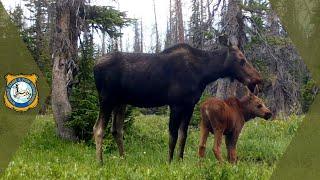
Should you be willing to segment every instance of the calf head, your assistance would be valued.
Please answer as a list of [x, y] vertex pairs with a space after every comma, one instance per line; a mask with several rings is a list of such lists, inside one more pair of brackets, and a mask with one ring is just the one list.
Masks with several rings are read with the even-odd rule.
[[225, 61], [225, 66], [228, 76], [232, 79], [236, 79], [247, 86], [250, 90], [252, 92], [253, 92], [256, 85], [261, 83], [262, 80], [260, 75], [256, 69], [249, 63], [244, 55], [238, 47], [234, 45], [231, 44], [229, 40], [224, 40], [228, 37], [221, 36], [219, 40], [224, 45], [228, 46], [228, 54]]
[[243, 105], [245, 116], [249, 119], [256, 117], [260, 117], [265, 119], [267, 120], [271, 118], [272, 117], [272, 113], [271, 112], [265, 105], [263, 101], [263, 100], [258, 97], [257, 96], [258, 90], [256, 85], [254, 92], [255, 93], [248, 92], [248, 94], [241, 99], [241, 101]]

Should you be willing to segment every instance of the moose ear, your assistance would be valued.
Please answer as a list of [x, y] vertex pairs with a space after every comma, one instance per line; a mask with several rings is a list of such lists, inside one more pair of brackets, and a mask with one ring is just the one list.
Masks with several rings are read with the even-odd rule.
[[251, 95], [251, 91], [249, 90], [247, 86], [243, 86], [245, 87], [245, 92], [246, 96], [250, 96]]
[[221, 35], [218, 37], [218, 39], [219, 43], [224, 46], [230, 46], [231, 42], [230, 44], [229, 39], [227, 35], [225, 34]]
[[253, 94], [257, 96], [259, 92], [259, 89], [257, 85], [256, 84], [254, 91], [254, 93]]

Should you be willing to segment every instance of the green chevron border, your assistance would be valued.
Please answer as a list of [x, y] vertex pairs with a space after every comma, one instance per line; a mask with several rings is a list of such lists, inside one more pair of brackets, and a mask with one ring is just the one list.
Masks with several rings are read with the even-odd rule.
[[[320, 60], [316, 60], [320, 57], [320, 2], [317, 0], [271, 0], [272, 7], [277, 13], [281, 21], [300, 54], [311, 72], [314, 79], [319, 86], [320, 84]], [[315, 100], [298, 131], [296, 136], [292, 141], [275, 169], [271, 179], [319, 179], [320, 175], [320, 100], [320, 95]], [[43, 103], [45, 98], [48, 94], [49, 88], [31, 56], [21, 39], [15, 26], [9, 20], [8, 15], [0, 2], [0, 98], [2, 98], [4, 92], [5, 82], [4, 76], [8, 73], [17, 74], [28, 74], [35, 73], [40, 77], [38, 83], [40, 102]], [[23, 137], [27, 132], [39, 109], [34, 109], [24, 113], [18, 113], [5, 107], [2, 99], [0, 102], [0, 173], [6, 167], [12, 156], [19, 146]]]
[[[313, 78], [319, 87], [320, 83], [320, 4], [320, 0], [271, 0], [272, 7], [278, 15], [288, 34], [311, 73]], [[289, 180], [298, 179], [320, 179], [320, 96], [318, 95], [306, 116], [295, 137], [289, 145], [286, 151], [278, 163], [272, 175], [271, 179], [291, 179]]]
[[[18, 148], [23, 138], [27, 133], [29, 128], [36, 116], [42, 104], [49, 93], [49, 88], [44, 77], [42, 75], [30, 53], [20, 37], [18, 30], [11, 22], [1, 2], [0, 3], [0, 100], [0, 169], [0, 173], [4, 171], [12, 157]], [[31, 74], [35, 73], [38, 77], [37, 85], [38, 89], [40, 102], [37, 107], [26, 112], [17, 112], [4, 106], [4, 93], [6, 84], [5, 75], [10, 73], [14, 75], [23, 74]]]

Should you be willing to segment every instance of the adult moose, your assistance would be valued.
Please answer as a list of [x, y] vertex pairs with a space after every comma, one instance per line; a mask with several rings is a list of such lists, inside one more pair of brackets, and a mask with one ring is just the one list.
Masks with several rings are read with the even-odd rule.
[[[172, 162], [175, 147], [179, 133], [180, 141], [179, 157], [183, 158], [184, 149], [186, 141], [189, 122], [195, 105], [198, 101], [207, 84], [221, 78], [227, 77], [238, 80], [248, 86], [252, 92], [256, 84], [261, 83], [261, 78], [259, 74], [253, 66], [249, 64], [241, 51], [235, 46], [229, 45], [219, 50], [211, 51], [205, 51], [194, 48], [186, 44], [178, 44], [158, 54], [134, 53], [126, 53], [116, 52], [103, 56], [94, 67], [94, 76], [97, 89], [99, 95], [100, 109], [99, 116], [93, 128], [96, 147], [96, 155], [98, 160], [102, 163], [102, 145], [105, 128], [113, 111], [114, 116], [111, 130], [119, 149], [120, 156], [124, 156], [123, 139], [123, 125], [125, 109], [127, 104], [139, 107], [156, 107], [165, 105], [169, 105], [170, 109], [169, 132], [169, 162]], [[221, 42], [227, 42], [225, 37], [221, 36]]]

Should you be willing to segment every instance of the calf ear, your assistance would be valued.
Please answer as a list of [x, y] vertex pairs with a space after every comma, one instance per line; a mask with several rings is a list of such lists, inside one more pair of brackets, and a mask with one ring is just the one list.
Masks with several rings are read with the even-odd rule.
[[253, 94], [257, 96], [259, 92], [259, 88], [256, 84], [254, 91], [254, 93]]

